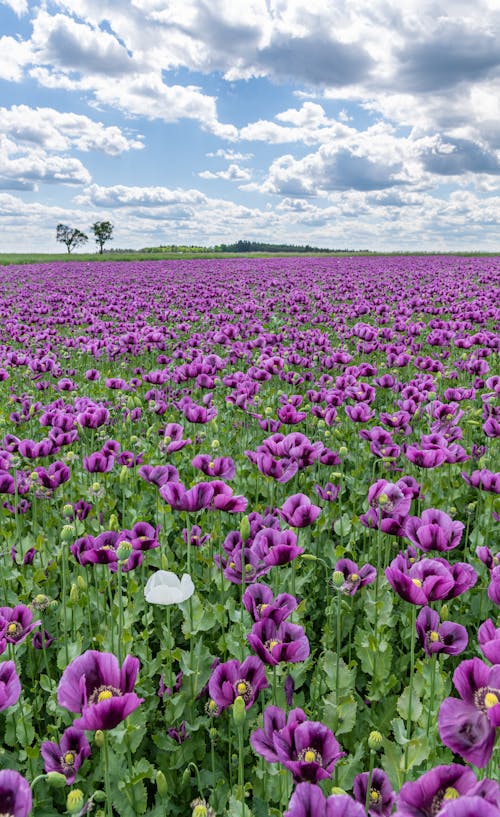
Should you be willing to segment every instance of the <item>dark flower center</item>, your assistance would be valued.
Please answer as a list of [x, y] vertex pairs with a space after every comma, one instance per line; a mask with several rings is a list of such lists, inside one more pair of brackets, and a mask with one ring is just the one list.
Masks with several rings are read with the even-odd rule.
[[73, 770], [75, 762], [76, 757], [76, 753], [72, 751], [68, 751], [63, 754], [60, 759], [61, 766], [64, 772]]
[[12, 622], [8, 624], [7, 631], [7, 637], [13, 639], [17, 639], [21, 636], [23, 632], [23, 628], [20, 622]]
[[480, 687], [474, 694], [474, 703], [476, 707], [485, 713], [494, 706], [500, 703], [500, 690], [494, 688], [484, 687]]
[[217, 717], [220, 713], [220, 709], [219, 707], [213, 699], [210, 699], [207, 703], [205, 707], [206, 715]]
[[270, 639], [265, 642], [265, 648], [270, 652], [272, 652], [272, 649], [276, 646], [281, 643], [283, 643], [276, 639]]
[[307, 747], [300, 752], [298, 756], [298, 760], [303, 762], [310, 763], [315, 763], [322, 767], [323, 763], [322, 755], [315, 749], [311, 747]]
[[240, 679], [234, 683], [234, 688], [238, 696], [242, 697], [246, 704], [253, 699], [254, 694], [253, 689], [251, 685], [248, 681], [243, 679]]
[[460, 797], [460, 793], [454, 787], [450, 786], [445, 789], [441, 788], [432, 799], [431, 812], [432, 817], [435, 817], [441, 810], [443, 806], [443, 800], [446, 804], [446, 801], [457, 799]]
[[93, 692], [89, 699], [89, 704], [92, 705], [100, 703], [113, 697], [119, 697], [123, 694], [120, 690], [110, 685], [102, 685], [93, 691]]

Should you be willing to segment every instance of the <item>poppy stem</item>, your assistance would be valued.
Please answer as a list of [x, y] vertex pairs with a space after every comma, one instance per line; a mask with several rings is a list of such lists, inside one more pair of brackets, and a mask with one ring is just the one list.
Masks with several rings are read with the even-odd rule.
[[124, 618], [123, 606], [122, 587], [122, 568], [121, 561], [118, 559], [117, 570], [118, 584], [117, 588], [118, 594], [118, 608], [119, 612], [118, 623], [118, 660], [121, 667], [123, 658], [123, 640]]
[[62, 541], [60, 550], [61, 562], [62, 584], [62, 597], [63, 619], [64, 634], [63, 639], [64, 643], [65, 657], [66, 664], [69, 664], [69, 656], [67, 630], [67, 563], [65, 543], [66, 542]]
[[103, 749], [104, 759], [104, 782], [106, 797], [106, 809], [107, 817], [113, 817], [113, 813], [111, 797], [111, 791], [109, 769], [109, 757], [108, 736], [108, 732], [104, 731]]
[[412, 708], [413, 682], [415, 659], [416, 622], [416, 607], [413, 603], [411, 606], [411, 615], [410, 654], [410, 673], [409, 686], [408, 709], [407, 732], [407, 743], [405, 749], [405, 770], [408, 770], [408, 762], [409, 742], [411, 738], [412, 724]]
[[434, 653], [431, 659], [431, 670], [430, 689], [429, 698], [428, 713], [426, 731], [426, 738], [429, 738], [431, 720], [434, 709], [435, 680], [436, 672], [436, 665], [438, 662], [438, 653]]
[[336, 617], [336, 658], [335, 699], [335, 704], [338, 712], [339, 703], [340, 675], [340, 663], [341, 641], [341, 592], [339, 587], [337, 590]]
[[370, 801], [371, 795], [371, 786], [373, 773], [374, 759], [374, 750], [370, 748], [369, 763], [369, 769], [368, 773], [366, 794], [365, 801], [365, 810], [368, 815], [369, 812]]

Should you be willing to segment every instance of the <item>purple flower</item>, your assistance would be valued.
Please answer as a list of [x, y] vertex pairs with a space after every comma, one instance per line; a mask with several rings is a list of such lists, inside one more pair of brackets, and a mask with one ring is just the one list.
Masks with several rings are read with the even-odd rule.
[[[370, 791], [368, 799], [368, 813], [374, 817], [382, 816], [387, 817], [391, 814], [396, 797], [386, 773], [382, 769], [374, 768], [372, 774], [370, 785]], [[364, 807], [366, 802], [369, 773], [365, 772], [357, 775], [354, 779], [353, 788], [353, 793], [354, 799]]]
[[317, 484], [315, 486], [315, 490], [317, 494], [323, 501], [332, 502], [336, 500], [342, 488], [329, 482], [325, 484], [324, 488]]
[[500, 723], [500, 666], [489, 667], [478, 658], [463, 661], [455, 670], [453, 682], [462, 699], [446, 698], [441, 705], [438, 722], [440, 737], [444, 744], [465, 760], [481, 768], [485, 766], [491, 758], [495, 741], [496, 728]]
[[463, 472], [460, 474], [469, 486], [483, 490], [499, 494], [500, 492], [500, 472], [494, 473], [485, 468], [483, 469], [473, 471], [470, 476]]
[[426, 552], [432, 550], [445, 551], [453, 549], [459, 545], [464, 527], [463, 523], [451, 519], [445, 512], [435, 509], [428, 509], [423, 511], [421, 518], [417, 517], [409, 517], [404, 523], [405, 534], [416, 547]]
[[199, 483], [187, 490], [181, 482], [167, 482], [161, 486], [159, 490], [160, 494], [167, 504], [171, 506], [173, 510], [193, 512], [208, 508], [212, 502], [214, 491], [211, 483]]
[[343, 573], [345, 579], [344, 583], [340, 588], [341, 592], [348, 594], [352, 596], [363, 586], [373, 583], [376, 578], [376, 568], [369, 564], [365, 564], [362, 568], [358, 568], [358, 565], [349, 559], [341, 559], [336, 564], [334, 570]]
[[304, 661], [309, 657], [310, 651], [309, 642], [303, 628], [299, 625], [284, 621], [278, 625], [272, 618], [268, 617], [254, 623], [251, 631], [247, 636], [250, 645], [264, 663], [268, 665], [275, 666], [281, 662], [295, 663]]
[[292, 527], [297, 528], [306, 527], [314, 523], [321, 512], [321, 508], [311, 503], [310, 499], [302, 493], [298, 493], [288, 498], [279, 511], [280, 516]]
[[21, 692], [21, 684], [16, 671], [15, 663], [12, 661], [6, 661], [0, 664], [0, 711], [4, 710], [15, 704], [19, 699]]
[[348, 795], [332, 795], [326, 798], [319, 786], [308, 782], [302, 782], [297, 785], [290, 799], [287, 810], [283, 817], [365, 817], [364, 807]]
[[495, 566], [490, 573], [490, 583], [488, 587], [487, 593], [489, 598], [493, 602], [498, 606], [500, 606], [500, 566]]
[[83, 466], [85, 470], [91, 473], [104, 473], [112, 471], [115, 461], [115, 456], [112, 454], [107, 454], [102, 451], [99, 451], [83, 457]]
[[490, 618], [479, 627], [478, 634], [478, 642], [483, 655], [493, 664], [500, 664], [500, 628], [496, 628]]
[[32, 630], [41, 624], [40, 620], [32, 622], [32, 611], [24, 605], [18, 605], [14, 608], [4, 607], [0, 607], [0, 615], [7, 623], [6, 629], [4, 635], [7, 643], [14, 644], [22, 643]]
[[31, 811], [32, 805], [32, 795], [30, 785], [26, 779], [16, 771], [8, 769], [0, 770], [0, 805], [1, 813], [10, 817], [28, 817]]
[[208, 687], [210, 698], [208, 710], [212, 715], [218, 715], [234, 703], [236, 697], [241, 696], [245, 702], [246, 709], [250, 708], [258, 696], [260, 690], [268, 687], [268, 682], [265, 673], [265, 669], [261, 661], [256, 657], [250, 656], [241, 664], [235, 658], [219, 665], [215, 668], [209, 681]]
[[297, 600], [291, 595], [286, 593], [280, 594], [275, 598], [271, 589], [267, 585], [260, 583], [253, 583], [245, 592], [243, 596], [243, 603], [255, 622], [265, 618], [271, 618], [278, 625], [296, 609], [297, 605]]
[[300, 723], [284, 727], [279, 733], [274, 733], [273, 740], [278, 761], [292, 773], [295, 782], [307, 781], [314, 783], [331, 777], [336, 763], [345, 753], [340, 751], [340, 747], [333, 733], [324, 724], [305, 720]]
[[[189, 541], [192, 546], [197, 547], [201, 547], [210, 539], [211, 535], [207, 534], [202, 535], [201, 528], [197, 525], [192, 525], [189, 532]], [[183, 539], [185, 544], [188, 545], [188, 530], [184, 528], [182, 532]]]
[[429, 469], [434, 468], [444, 463], [447, 458], [445, 448], [420, 449], [415, 445], [409, 445], [404, 448], [404, 454], [409, 461], [420, 467]]
[[407, 561], [401, 552], [391, 563], [385, 572], [386, 577], [393, 588], [403, 599], [417, 605], [426, 605], [431, 601], [446, 598], [454, 587], [455, 583], [451, 571], [436, 559], [426, 558], [415, 562], [408, 567]]
[[484, 802], [477, 802], [475, 812], [476, 817], [485, 814], [482, 807], [487, 802], [498, 807], [498, 785], [494, 781], [484, 780], [478, 782], [475, 774], [470, 768], [457, 764], [436, 766], [413, 782], [408, 782], [403, 785], [397, 797], [397, 806], [396, 813], [402, 817], [433, 817], [450, 813], [449, 808], [463, 800], [473, 797], [477, 801], [482, 797]]
[[235, 474], [235, 464], [231, 457], [225, 457], [213, 458], [208, 455], [203, 455], [199, 454], [192, 461], [193, 467], [200, 469], [205, 475], [222, 479], [232, 479]]
[[279, 735], [284, 728], [288, 727], [290, 734], [301, 723], [307, 720], [307, 716], [302, 709], [297, 708], [290, 711], [287, 717], [284, 711], [276, 706], [272, 705], [265, 709], [263, 714], [264, 728], [258, 729], [250, 735], [250, 742], [254, 750], [269, 762], [278, 762], [279, 760], [274, 741], [275, 736]]
[[65, 775], [67, 784], [70, 785], [74, 782], [77, 772], [84, 760], [90, 756], [91, 752], [90, 745], [86, 737], [84, 732], [73, 727], [69, 727], [65, 731], [62, 736], [60, 743], [46, 741], [41, 744], [41, 754], [44, 760], [45, 768], [45, 773], [54, 772], [58, 772]]
[[42, 649], [46, 649], [55, 639], [50, 634], [47, 630], [43, 629], [43, 632], [40, 630], [35, 633], [32, 639], [32, 644], [34, 648], [38, 650]]
[[288, 707], [293, 707], [293, 695], [295, 687], [294, 677], [289, 673], [288, 673], [285, 680], [284, 685], [284, 690], [286, 702]]
[[133, 691], [139, 667], [139, 660], [128, 655], [120, 669], [117, 658], [113, 654], [88, 650], [68, 665], [64, 671], [58, 687], [58, 704], [73, 712], [80, 713], [82, 717], [74, 721], [74, 726], [80, 730], [112, 729], [136, 709], [143, 701]]
[[456, 655], [461, 653], [466, 649], [468, 642], [468, 636], [466, 628], [459, 624], [450, 621], [446, 621], [441, 624], [439, 614], [435, 611], [428, 607], [423, 607], [416, 620], [416, 627], [418, 636], [426, 654], [430, 656], [435, 653], [442, 652], [445, 654]]
[[139, 475], [145, 480], [160, 487], [168, 482], [179, 482], [179, 475], [177, 469], [171, 464], [164, 466], [159, 466], [143, 465], [138, 470]]
[[213, 491], [213, 507], [216, 509], [234, 513], [243, 512], [246, 508], [248, 504], [248, 500], [243, 495], [233, 495], [233, 489], [222, 481], [217, 480], [210, 483]]

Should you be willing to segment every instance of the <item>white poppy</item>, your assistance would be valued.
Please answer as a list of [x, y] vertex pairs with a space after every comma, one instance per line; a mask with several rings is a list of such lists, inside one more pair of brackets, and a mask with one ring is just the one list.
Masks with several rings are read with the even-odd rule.
[[169, 571], [159, 570], [149, 578], [144, 590], [145, 598], [148, 603], [164, 605], [180, 604], [192, 596], [195, 588], [191, 578], [188, 574], [183, 574], [182, 579], [180, 579], [173, 573]]

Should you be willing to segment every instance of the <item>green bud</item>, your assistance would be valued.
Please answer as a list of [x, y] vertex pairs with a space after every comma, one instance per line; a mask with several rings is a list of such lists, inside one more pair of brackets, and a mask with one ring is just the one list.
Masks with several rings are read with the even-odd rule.
[[332, 796], [333, 795], [345, 795], [346, 793], [346, 791], [339, 787], [337, 787], [333, 786], [330, 792]]
[[371, 731], [368, 737], [368, 746], [370, 750], [377, 751], [381, 748], [383, 741], [382, 735], [379, 731], [373, 730], [375, 731]]
[[63, 516], [68, 517], [72, 516], [74, 512], [73, 507], [71, 504], [65, 504], [62, 511], [63, 515]]
[[123, 485], [128, 479], [129, 474], [129, 470], [126, 465], [123, 465], [120, 472], [118, 479], [121, 485], [122, 484]]
[[245, 701], [239, 694], [235, 699], [232, 708], [233, 713], [233, 717], [235, 724], [238, 728], [242, 728], [244, 723], [245, 723], [246, 717]]
[[100, 748], [103, 747], [104, 743], [104, 732], [101, 730], [96, 730], [94, 737], [94, 739], [96, 746]]
[[126, 541], [121, 541], [118, 546], [117, 551], [117, 558], [121, 561], [126, 561], [129, 557], [132, 550], [132, 546], [130, 542]]
[[309, 554], [305, 553], [300, 555], [299, 559], [300, 558], [301, 560], [312, 561], [316, 561], [318, 560], [316, 556], [312, 554]]
[[345, 583], [345, 579], [344, 575], [342, 571], [336, 570], [333, 574], [333, 583], [336, 588], [340, 588]]
[[160, 796], [165, 797], [168, 792], [168, 787], [166, 779], [164, 773], [160, 770], [158, 770], [155, 777], [157, 789]]
[[121, 529], [120, 528], [119, 522], [117, 517], [116, 514], [112, 513], [109, 520], [109, 529], [110, 529], [117, 532]]
[[101, 803], [105, 802], [106, 798], [106, 793], [102, 790], [97, 790], [92, 794], [92, 799], [97, 803]]
[[167, 571], [168, 569], [168, 560], [166, 555], [165, 554], [161, 554], [161, 569]]
[[441, 620], [444, 621], [448, 620], [449, 613], [449, 609], [447, 604], [445, 604], [441, 607], [440, 614]]
[[211, 447], [214, 451], [215, 450], [219, 449], [220, 445], [220, 444], [219, 440], [215, 439], [211, 441]]
[[67, 811], [71, 814], [76, 814], [82, 810], [84, 803], [84, 796], [83, 792], [79, 789], [74, 789], [68, 793], [67, 798], [66, 805]]
[[54, 788], [64, 788], [67, 784], [67, 780], [65, 775], [61, 773], [55, 771], [51, 771], [46, 775], [45, 779], [50, 786]]
[[77, 581], [77, 585], [79, 589], [83, 591], [87, 589], [87, 584], [83, 576], [79, 575], [78, 574]]
[[78, 588], [76, 584], [77, 583], [72, 583], [69, 596], [70, 602], [75, 605], [78, 601], [79, 595]]
[[348, 450], [346, 446], [340, 446], [339, 449], [339, 454], [342, 456], [344, 456], [348, 454]]
[[61, 540], [64, 542], [68, 542], [72, 540], [76, 537], [76, 531], [74, 525], [70, 524], [67, 524], [62, 527], [61, 534]]
[[95, 493], [100, 491], [101, 486], [99, 482], [98, 481], [94, 481], [91, 486], [92, 491]]
[[248, 515], [245, 515], [242, 519], [240, 525], [240, 534], [243, 542], [245, 542], [249, 539], [250, 535], [250, 525]]

